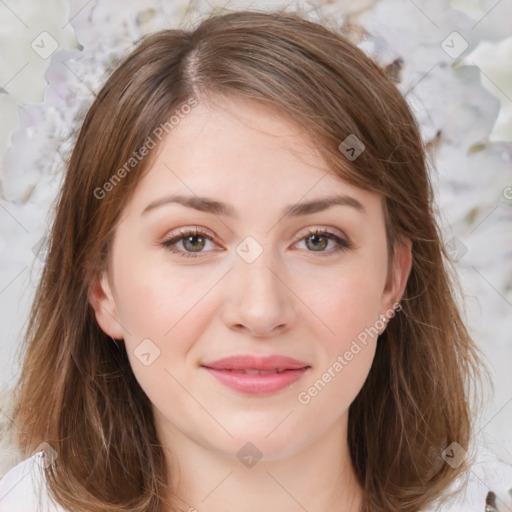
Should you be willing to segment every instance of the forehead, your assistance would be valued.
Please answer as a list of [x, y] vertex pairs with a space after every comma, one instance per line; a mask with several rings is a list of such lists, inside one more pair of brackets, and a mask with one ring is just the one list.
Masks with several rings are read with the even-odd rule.
[[286, 118], [275, 106], [265, 106], [260, 102], [213, 97], [201, 102], [182, 118], [163, 143], [164, 158], [169, 157], [169, 153], [180, 154], [180, 149], [189, 150], [188, 159], [199, 159], [205, 155], [211, 158], [235, 161], [239, 158], [258, 155], [258, 161], [269, 162], [277, 158], [281, 160], [305, 159], [313, 165], [324, 168], [325, 164], [316, 146], [307, 136], [305, 130]]
[[346, 182], [334, 174], [323, 159], [319, 150], [300, 127], [288, 120], [275, 109], [267, 108], [255, 102], [215, 98], [207, 102], [200, 102], [185, 115], [162, 142], [152, 166], [137, 187], [135, 200], [141, 204], [155, 199], [155, 194], [176, 193], [219, 198], [238, 207], [249, 206], [248, 202], [270, 205], [297, 202], [331, 194], [335, 192], [351, 194], [361, 201], [375, 201], [375, 195]]

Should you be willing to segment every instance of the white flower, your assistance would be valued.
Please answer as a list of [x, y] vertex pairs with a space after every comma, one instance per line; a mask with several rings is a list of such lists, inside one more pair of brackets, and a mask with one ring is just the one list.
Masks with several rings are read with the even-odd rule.
[[512, 36], [500, 42], [495, 44], [488, 41], [483, 41], [468, 55], [459, 63], [462, 65], [472, 65], [476, 66], [480, 69], [482, 85], [498, 98], [500, 105], [499, 115], [489, 136], [489, 140], [494, 141], [512, 141]]
[[0, 6], [0, 48], [6, 49], [1, 53], [0, 82], [0, 110], [2, 114], [2, 123], [0, 123], [0, 164], [8, 147], [11, 133], [17, 128], [19, 121], [17, 107], [21, 104], [43, 101], [43, 95], [46, 83], [44, 75], [57, 48], [76, 46], [73, 28], [67, 21], [69, 17], [69, 2], [65, 0], [48, 0], [44, 2], [36, 2], [32, 0], [20, 0]]

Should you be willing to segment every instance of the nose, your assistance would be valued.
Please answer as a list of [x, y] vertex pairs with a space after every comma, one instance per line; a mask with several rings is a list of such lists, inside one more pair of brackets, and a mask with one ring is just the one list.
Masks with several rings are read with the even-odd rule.
[[241, 332], [245, 332], [258, 337], [266, 337], [288, 331], [296, 320], [296, 299], [288, 283], [289, 279], [284, 270], [268, 257], [265, 252], [255, 261], [248, 263], [239, 258], [235, 263], [235, 268], [229, 273], [222, 316], [224, 323], [231, 329]]

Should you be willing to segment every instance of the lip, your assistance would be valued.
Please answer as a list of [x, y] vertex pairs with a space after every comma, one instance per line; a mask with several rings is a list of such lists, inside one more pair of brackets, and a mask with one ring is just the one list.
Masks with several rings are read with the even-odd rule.
[[310, 366], [309, 364], [289, 357], [280, 355], [259, 356], [249, 355], [235, 355], [202, 364], [202, 366], [218, 370], [243, 370], [247, 369], [262, 370], [270, 370], [277, 369], [294, 370], [304, 368]]
[[[201, 365], [221, 383], [239, 392], [252, 395], [266, 395], [275, 393], [289, 386], [301, 378], [310, 368], [308, 364], [289, 357], [277, 355], [267, 356], [238, 355], [221, 359]], [[244, 370], [253, 370], [270, 371], [275, 369], [284, 370], [279, 373], [257, 374], [251, 374], [239, 373]]]

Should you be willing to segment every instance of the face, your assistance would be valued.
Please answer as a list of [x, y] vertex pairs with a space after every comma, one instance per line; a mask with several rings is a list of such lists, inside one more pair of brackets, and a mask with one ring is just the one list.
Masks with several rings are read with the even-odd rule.
[[[293, 126], [275, 114], [250, 103], [217, 99], [215, 104], [200, 103], [170, 132], [149, 172], [141, 179], [119, 222], [113, 243], [110, 268], [95, 285], [91, 301], [101, 328], [112, 337], [124, 339], [133, 372], [152, 403], [160, 435], [183, 436], [207, 448], [235, 457], [238, 449], [250, 440], [269, 459], [284, 457], [315, 442], [332, 429], [346, 428], [349, 406], [362, 387], [372, 364], [377, 340], [373, 327], [402, 295], [410, 267], [410, 248], [398, 248], [393, 275], [387, 276], [387, 248], [381, 197], [349, 184], [334, 176], [311, 144]], [[283, 373], [259, 376], [205, 368], [219, 359], [242, 355], [257, 357], [280, 355], [299, 361], [295, 370], [286, 362], [273, 362]], [[183, 202], [170, 201], [173, 196], [182, 196]], [[337, 203], [317, 203], [335, 197]], [[246, 368], [255, 362], [241, 361]]]

